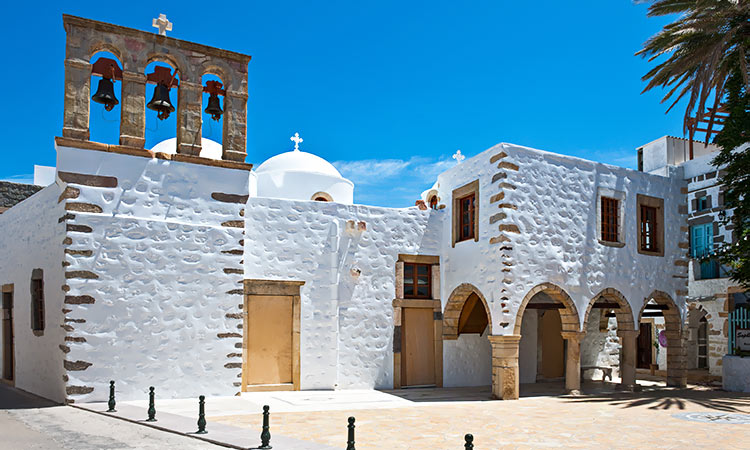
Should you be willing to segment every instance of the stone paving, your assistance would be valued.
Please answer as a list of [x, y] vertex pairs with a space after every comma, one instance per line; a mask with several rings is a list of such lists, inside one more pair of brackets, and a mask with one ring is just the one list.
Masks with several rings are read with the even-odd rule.
[[[680, 412], [710, 412], [714, 419], [721, 414], [750, 414], [750, 395], [723, 392], [695, 386], [686, 390], [646, 387], [638, 393], [620, 393], [599, 389], [587, 389], [591, 394], [575, 397], [545, 396], [543, 391], [524, 391], [539, 396], [524, 397], [516, 401], [487, 401], [489, 389], [433, 389], [390, 391], [408, 402], [382, 403], [373, 408], [353, 402], [348, 409], [335, 402], [335, 409], [320, 403], [316, 412], [310, 404], [305, 411], [295, 410], [280, 413], [282, 402], [277, 401], [272, 407], [271, 431], [282, 435], [344, 449], [346, 445], [346, 419], [352, 415], [356, 417], [356, 446], [358, 450], [377, 449], [463, 449], [463, 435], [472, 432], [476, 449], [525, 448], [729, 448], [746, 449], [750, 447], [750, 424], [722, 423], [713, 419], [703, 422], [674, 417]], [[209, 417], [210, 421], [241, 427], [255, 428], [260, 419], [259, 414], [240, 414]], [[300, 399], [307, 394], [299, 392]]]

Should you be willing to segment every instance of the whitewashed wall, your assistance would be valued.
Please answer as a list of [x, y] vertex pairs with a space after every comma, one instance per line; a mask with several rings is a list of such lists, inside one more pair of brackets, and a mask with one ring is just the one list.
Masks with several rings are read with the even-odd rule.
[[[0, 247], [4, 256], [0, 261], [0, 285], [14, 283], [14, 323], [15, 387], [61, 403], [65, 398], [63, 356], [58, 346], [63, 343], [64, 336], [62, 311], [63, 293], [61, 287], [65, 282], [62, 264], [63, 258], [63, 240], [65, 236], [65, 225], [57, 220], [65, 214], [64, 205], [57, 202], [62, 189], [56, 184], [52, 184], [0, 215]], [[31, 328], [31, 272], [40, 267], [43, 271], [45, 307], [45, 329], [42, 336], [34, 335]], [[4, 338], [0, 332], [0, 342]]]
[[491, 368], [492, 356], [491, 345], [488, 338], [489, 333], [486, 329], [483, 335], [473, 334], [462, 334], [455, 340], [443, 340], [443, 369], [444, 373], [443, 386], [448, 387], [485, 386], [491, 385]]
[[[685, 215], [678, 212], [678, 205], [684, 205], [684, 198], [679, 189], [685, 185], [678, 170], [672, 168], [673, 176], [668, 178], [504, 143], [493, 147], [441, 174], [437, 186], [442, 203], [446, 204], [443, 233], [442, 282], [443, 301], [460, 283], [471, 283], [479, 288], [490, 305], [494, 334], [512, 334], [519, 306], [525, 295], [535, 286], [544, 282], [554, 283], [564, 289], [574, 301], [581, 321], [591, 299], [605, 288], [614, 288], [624, 294], [636, 316], [646, 296], [655, 290], [666, 291], [677, 303], [684, 317], [685, 298], [676, 291], [685, 289], [685, 279], [672, 276], [686, 276], [686, 268], [674, 265], [686, 253], [677, 244], [687, 242], [687, 234], [679, 229], [685, 225]], [[636, 197], [639, 193], [664, 199], [665, 257], [641, 255], [637, 251]], [[450, 223], [452, 190], [479, 179], [479, 240], [459, 242], [451, 249]], [[625, 193], [624, 247], [618, 249], [598, 243], [597, 222], [598, 207], [596, 200], [599, 187]], [[517, 225], [520, 233], [498, 231], [498, 225]], [[508, 237], [510, 242], [490, 245], [490, 239], [501, 235]], [[501, 161], [519, 166], [518, 171], [497, 167]], [[501, 212], [507, 217], [490, 225], [490, 217]], [[500, 202], [490, 203], [490, 197], [503, 191], [504, 197]], [[490, 164], [490, 158], [505, 151], [507, 156]], [[500, 272], [504, 262], [512, 262], [511, 272]], [[500, 203], [515, 205], [516, 209], [498, 207]], [[499, 183], [508, 183], [516, 188], [501, 188]], [[493, 177], [500, 173], [506, 173], [494, 182]], [[510, 250], [499, 250], [502, 245], [510, 246]]]
[[[393, 311], [392, 302], [395, 297], [395, 264], [400, 253], [435, 255], [439, 253], [440, 212], [421, 211], [416, 208], [394, 209], [304, 201], [295, 201], [261, 198], [249, 198], [246, 209], [245, 276], [250, 279], [298, 280], [306, 282], [301, 289], [301, 389], [350, 388], [391, 388], [393, 384]], [[359, 231], [359, 222], [365, 223], [366, 230]], [[347, 229], [348, 221], [353, 221], [354, 229]], [[360, 270], [360, 276], [352, 276], [352, 270]]]
[[[66, 255], [67, 272], [86, 271], [97, 275], [94, 279], [75, 277], [67, 280], [70, 297], [91, 296], [96, 302], [70, 305], [69, 316], [86, 322], [72, 324], [74, 329], [68, 333], [70, 351], [66, 356], [69, 361], [91, 363], [85, 370], [68, 370], [68, 394], [74, 401], [99, 401], [107, 399], [109, 379], [117, 382], [118, 398], [122, 400], [145, 399], [149, 386], [155, 386], [159, 398], [231, 395], [238, 392], [241, 352], [235, 345], [241, 342], [240, 321], [230, 315], [241, 311], [242, 295], [241, 256], [226, 252], [242, 248], [243, 230], [239, 213], [245, 204], [221, 202], [212, 198], [213, 193], [247, 195], [250, 172], [95, 151], [58, 147], [58, 171], [117, 177], [118, 187], [107, 188], [70, 184], [80, 190], [80, 196], [67, 201], [101, 206], [102, 213], [76, 212], [67, 224], [91, 227], [91, 232], [69, 231], [70, 250], [92, 250], [91, 256]], [[226, 222], [240, 219], [239, 227], [221, 226]]]

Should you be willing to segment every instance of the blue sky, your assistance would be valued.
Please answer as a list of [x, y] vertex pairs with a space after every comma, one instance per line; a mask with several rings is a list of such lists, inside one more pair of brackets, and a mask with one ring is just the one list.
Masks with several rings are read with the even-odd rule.
[[[7, 20], [1, 31], [6, 63], [2, 75], [4, 106], [0, 111], [6, 142], [0, 170], [0, 179], [28, 180], [35, 164], [54, 165], [53, 137], [62, 134], [64, 36], [61, 15], [66, 13], [151, 31], [151, 19], [164, 12], [175, 25], [170, 36], [253, 55], [249, 67], [248, 162], [258, 165], [270, 156], [293, 148], [289, 138], [296, 131], [304, 138], [301, 148], [332, 161], [356, 185], [355, 202], [387, 206], [410, 206], [440, 171], [456, 163], [449, 157], [459, 148], [468, 157], [502, 141], [634, 168], [636, 147], [666, 134], [682, 136], [681, 109], [665, 114], [660, 91], [640, 95], [645, 83], [639, 80], [651, 65], [633, 53], [668, 20], [646, 18], [647, 5], [625, 0], [567, 2], [469, 1], [292, 1], [217, 3], [184, 0], [180, 2], [119, 2], [83, 1], [46, 4], [15, 2], [5, 7]], [[118, 108], [109, 117], [92, 104], [92, 137], [116, 144]], [[147, 147], [174, 135], [174, 127], [147, 122]], [[205, 127], [204, 136], [217, 138], [218, 127]]]

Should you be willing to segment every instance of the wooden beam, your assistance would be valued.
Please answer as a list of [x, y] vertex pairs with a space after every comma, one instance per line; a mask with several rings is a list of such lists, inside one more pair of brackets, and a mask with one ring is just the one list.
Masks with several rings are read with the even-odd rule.
[[667, 305], [655, 304], [646, 304], [645, 309], [646, 310], [657, 310], [661, 311], [668, 310], [671, 308]]
[[565, 305], [561, 303], [529, 303], [526, 305], [526, 309], [542, 309], [546, 310], [551, 309], [565, 309]]
[[594, 303], [593, 308], [602, 309], [619, 309], [620, 307], [618, 303], [612, 302], [598, 302]]
[[642, 315], [641, 317], [664, 317], [663, 313], [660, 311], [645, 311]]

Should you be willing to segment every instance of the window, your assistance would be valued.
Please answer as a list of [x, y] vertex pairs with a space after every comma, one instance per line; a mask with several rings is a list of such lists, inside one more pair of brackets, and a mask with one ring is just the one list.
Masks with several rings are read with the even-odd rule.
[[428, 264], [408, 263], [404, 263], [404, 278], [403, 282], [404, 286], [404, 298], [431, 298], [431, 266]]
[[664, 203], [663, 199], [638, 194], [637, 199], [638, 248], [639, 253], [655, 256], [664, 256], [664, 226], [663, 219]]
[[324, 202], [332, 202], [333, 200], [332, 196], [329, 194], [325, 192], [320, 191], [318, 192], [317, 192], [311, 196], [311, 200], [315, 201]]
[[32, 330], [36, 332], [42, 332], [45, 327], [45, 315], [44, 294], [43, 273], [42, 269], [35, 269], [32, 271], [31, 288], [31, 320]]
[[619, 202], [617, 199], [606, 197], [601, 197], [601, 235], [603, 241], [612, 242], [618, 242], [618, 226]]
[[700, 278], [696, 272], [696, 279], [711, 279], [719, 277], [719, 266], [717, 260], [700, 260], [711, 254], [713, 250], [713, 223], [705, 223], [707, 224], [692, 225], [690, 231], [690, 243], [691, 257], [697, 260], [693, 264], [700, 263]]
[[452, 244], [454, 247], [456, 243], [471, 240], [478, 241], [478, 236], [479, 232], [478, 228], [479, 190], [479, 182], [476, 180], [472, 182], [454, 190], [452, 194], [453, 209], [452, 210]]
[[438, 209], [438, 197], [435, 195], [433, 195], [429, 200], [429, 206], [434, 210]]
[[703, 211], [709, 208], [708, 204], [708, 200], [707, 196], [703, 196], [698, 198], [697, 199], [696, 207], [697, 211]]

